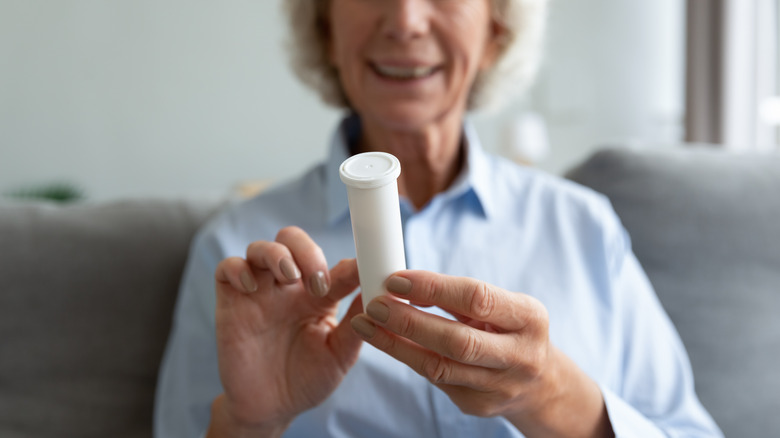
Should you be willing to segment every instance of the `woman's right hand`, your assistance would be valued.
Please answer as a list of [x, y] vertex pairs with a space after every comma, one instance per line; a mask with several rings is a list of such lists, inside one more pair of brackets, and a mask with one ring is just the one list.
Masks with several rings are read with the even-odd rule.
[[350, 319], [362, 311], [360, 296], [354, 300], [345, 318], [339, 323], [336, 316], [339, 301], [357, 288], [359, 283], [355, 259], [342, 261], [329, 271], [323, 252], [304, 231], [296, 227], [286, 227], [279, 232], [274, 242], [258, 241], [248, 247], [246, 258], [232, 257], [219, 262], [216, 272], [216, 333], [220, 376], [225, 392], [214, 401], [209, 436], [226, 436], [231, 434], [221, 432], [251, 432], [269, 436], [280, 434], [298, 414], [317, 405], [333, 392], [357, 359], [362, 340], [351, 328]]

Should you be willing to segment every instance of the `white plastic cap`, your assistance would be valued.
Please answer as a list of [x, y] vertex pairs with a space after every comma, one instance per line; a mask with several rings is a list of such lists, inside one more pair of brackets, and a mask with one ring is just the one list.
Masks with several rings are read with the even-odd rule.
[[388, 153], [380, 152], [368, 152], [355, 155], [349, 158], [342, 163], [340, 167], [340, 179], [347, 185], [355, 188], [366, 189], [377, 188], [396, 181], [401, 172], [401, 168], [400, 161], [394, 156]]

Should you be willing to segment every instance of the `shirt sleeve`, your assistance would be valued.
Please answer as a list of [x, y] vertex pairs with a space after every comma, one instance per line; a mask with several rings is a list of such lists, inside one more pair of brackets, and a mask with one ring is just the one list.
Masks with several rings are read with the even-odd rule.
[[217, 264], [223, 257], [223, 252], [213, 235], [207, 232], [200, 232], [194, 241], [183, 276], [169, 339], [162, 363], [158, 380], [154, 416], [154, 436], [162, 438], [194, 438], [203, 436], [209, 424], [211, 403], [223, 390], [219, 380], [215, 330], [215, 287], [214, 272]]
[[616, 216], [612, 212], [614, 228], [608, 240], [610, 259], [608, 263], [612, 280], [613, 325], [616, 346], [614, 358], [618, 361], [622, 376], [611, 387], [601, 386], [611, 424], [617, 437], [722, 437], [721, 433], [711, 417], [701, 404], [695, 392], [691, 367], [686, 351], [677, 332], [658, 299], [653, 288], [634, 254], [631, 250], [629, 238]]

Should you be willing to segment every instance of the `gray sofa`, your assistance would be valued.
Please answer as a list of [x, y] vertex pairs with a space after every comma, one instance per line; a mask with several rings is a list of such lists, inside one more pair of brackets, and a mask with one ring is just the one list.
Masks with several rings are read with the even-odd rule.
[[[0, 437], [149, 437], [157, 369], [166, 340], [179, 279], [193, 232], [218, 208], [216, 202], [146, 201], [58, 206], [38, 203], [0, 202]], [[662, 152], [603, 151], [569, 173], [569, 177], [608, 195], [632, 236], [635, 249], [690, 352], [700, 396], [728, 436], [749, 437], [777, 436], [780, 426], [780, 268], [780, 156], [739, 156], [707, 150], [678, 150]]]
[[674, 322], [688, 351], [694, 371], [697, 394], [728, 437], [780, 437], [780, 154], [760, 155], [729, 153], [699, 145], [690, 145], [684, 149], [656, 149], [644, 152], [622, 149], [604, 150], [570, 172], [568, 177], [607, 195], [631, 236], [634, 250], [645, 269], [662, 303]]
[[106, 204], [61, 206], [37, 203], [0, 204], [0, 388], [0, 438], [89, 437], [151, 437], [152, 408], [158, 368], [165, 344], [178, 285], [192, 235], [210, 213], [215, 205], [167, 201], [125, 201]]

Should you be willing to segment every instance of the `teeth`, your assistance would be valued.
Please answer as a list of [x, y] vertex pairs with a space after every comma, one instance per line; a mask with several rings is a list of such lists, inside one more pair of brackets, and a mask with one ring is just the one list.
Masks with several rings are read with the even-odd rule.
[[414, 79], [426, 77], [432, 74], [436, 67], [401, 67], [389, 66], [375, 65], [377, 72], [384, 76], [396, 79]]

